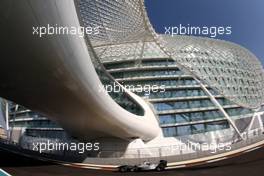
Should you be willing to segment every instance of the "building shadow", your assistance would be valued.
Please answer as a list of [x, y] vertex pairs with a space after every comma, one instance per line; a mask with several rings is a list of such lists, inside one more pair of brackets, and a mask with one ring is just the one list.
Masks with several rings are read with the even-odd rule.
[[6, 151], [0, 149], [0, 167], [30, 167], [35, 166], [52, 165], [56, 165], [56, 164], [48, 162], [46, 162], [38, 160], [24, 156]]

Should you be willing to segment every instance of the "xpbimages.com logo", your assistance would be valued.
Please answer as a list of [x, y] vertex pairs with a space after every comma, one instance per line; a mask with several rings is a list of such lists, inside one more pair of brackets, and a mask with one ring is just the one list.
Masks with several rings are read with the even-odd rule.
[[148, 84], [142, 85], [121, 85], [114, 82], [113, 84], [105, 85], [100, 86], [99, 91], [99, 92], [110, 93], [114, 92], [115, 93], [126, 92], [124, 91], [128, 90], [135, 93], [143, 93], [147, 96], [151, 94], [151, 92], [154, 93], [161, 92], [159, 93], [164, 93], [166, 90], [166, 86], [164, 85], [146, 85]]
[[179, 35], [191, 35], [206, 36], [214, 38], [223, 35], [231, 35], [232, 33], [232, 27], [230, 26], [195, 26], [189, 25], [191, 24], [185, 25], [179, 24], [179, 26], [168, 26], [164, 27], [165, 31], [164, 33], [167, 35], [172, 35], [170, 36]]
[[100, 150], [100, 143], [96, 142], [97, 143], [78, 143], [70, 142], [72, 143], [57, 142], [53, 142], [49, 140], [46, 142], [39, 142], [33, 143], [33, 149], [34, 151], [38, 151], [40, 153], [46, 153], [52, 151], [75, 151], [79, 153], [80, 154], [91, 151], [96, 151]]
[[86, 35], [98, 35], [100, 32], [100, 26], [94, 27], [87, 27], [65, 26], [53, 25], [47, 24], [47, 26], [33, 26], [32, 29], [32, 34], [37, 36], [41, 38], [42, 37], [50, 35], [76, 35], [80, 37], [84, 37]]

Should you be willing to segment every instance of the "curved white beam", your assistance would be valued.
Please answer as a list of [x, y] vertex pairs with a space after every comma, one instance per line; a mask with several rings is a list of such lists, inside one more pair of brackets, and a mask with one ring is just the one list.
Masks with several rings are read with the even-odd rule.
[[158, 123], [150, 107], [139, 97], [131, 93], [129, 93], [145, 111], [144, 116], [138, 116], [131, 113], [122, 108], [107, 94], [99, 91], [102, 86], [90, 57], [85, 40], [77, 35], [59, 35], [45, 36], [41, 38], [33, 34], [32, 27], [52, 25], [74, 27], [80, 27], [79, 21], [76, 12], [75, 5], [73, 0], [37, 0], [11, 1], [4, 0], [0, 2], [0, 6], [6, 5], [6, 9], [0, 14], [0, 23], [1, 27], [0, 32], [1, 43], [0, 76], [1, 83], [0, 88], [0, 95], [17, 103], [24, 105], [29, 108], [43, 113], [60, 123], [64, 129], [75, 136], [86, 140], [87, 139], [111, 136], [126, 139], [138, 137], [144, 140], [149, 140], [157, 136], [160, 131]]

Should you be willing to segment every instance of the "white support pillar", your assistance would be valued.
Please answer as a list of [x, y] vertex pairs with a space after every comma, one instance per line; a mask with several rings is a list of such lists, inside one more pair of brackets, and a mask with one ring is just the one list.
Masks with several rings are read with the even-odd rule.
[[9, 105], [7, 99], [5, 102], [5, 118], [6, 126], [6, 130], [9, 131]]

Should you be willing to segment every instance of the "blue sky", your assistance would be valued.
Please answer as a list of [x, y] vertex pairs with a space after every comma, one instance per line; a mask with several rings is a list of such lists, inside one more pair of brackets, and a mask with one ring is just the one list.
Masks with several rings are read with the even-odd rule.
[[232, 35], [217, 36], [217, 38], [235, 42], [247, 48], [251, 51], [261, 60], [264, 66], [264, 0], [191, 0], [146, 0], [146, 5], [150, 19], [155, 29], [159, 33], [164, 33], [165, 31], [164, 26], [179, 26], [179, 24], [197, 26], [232, 26]]

